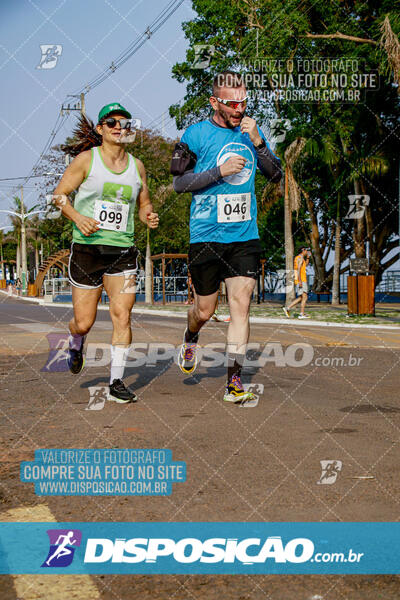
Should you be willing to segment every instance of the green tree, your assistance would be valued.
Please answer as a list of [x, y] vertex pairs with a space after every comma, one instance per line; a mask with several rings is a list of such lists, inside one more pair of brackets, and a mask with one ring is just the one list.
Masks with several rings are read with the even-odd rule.
[[[210, 114], [208, 100], [213, 75], [227, 68], [243, 71], [245, 75], [257, 71], [257, 59], [298, 60], [335, 57], [356, 60], [365, 65], [365, 71], [378, 70], [379, 89], [365, 93], [364, 100], [347, 104], [321, 101], [297, 103], [285, 100], [265, 101], [253, 91], [248, 111], [261, 123], [267, 123], [273, 117], [289, 119], [291, 127], [284, 141], [277, 145], [277, 153], [283, 160], [285, 151], [296, 138], [303, 138], [308, 142], [294, 173], [300, 185], [307, 213], [293, 228], [296, 236], [311, 236], [318, 288], [331, 287], [334, 270], [331, 259], [335, 238], [340, 272], [348, 268], [347, 260], [354, 251], [359, 256], [368, 240], [371, 267], [378, 283], [384, 270], [398, 259], [398, 255], [389, 257], [396, 244], [398, 213], [396, 182], [398, 166], [399, 140], [396, 131], [400, 115], [398, 93], [398, 69], [400, 58], [398, 36], [400, 30], [399, 3], [386, 0], [378, 4], [371, 0], [361, 3], [334, 0], [330, 2], [307, 0], [299, 5], [283, 4], [278, 0], [193, 0], [193, 7], [198, 16], [182, 25], [190, 46], [185, 61], [173, 66], [173, 75], [179, 82], [186, 82], [186, 94], [182, 102], [171, 107], [170, 114], [175, 117], [178, 127], [184, 127]], [[371, 200], [361, 221], [346, 219], [349, 206], [348, 196], [355, 193], [370, 195]], [[216, 49], [208, 70], [192, 69], [195, 44], [212, 44]], [[272, 91], [276, 86], [268, 73], [266, 88]], [[283, 220], [276, 232], [271, 232], [278, 240], [283, 230]], [[266, 218], [260, 210], [260, 231]]]

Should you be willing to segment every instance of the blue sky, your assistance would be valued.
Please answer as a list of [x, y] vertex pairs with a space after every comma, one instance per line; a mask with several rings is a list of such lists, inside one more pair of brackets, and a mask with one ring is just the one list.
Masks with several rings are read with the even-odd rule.
[[[62, 103], [68, 94], [75, 93], [107, 67], [144, 31], [168, 4], [169, 0], [16, 0], [2, 3], [0, 25], [0, 69], [3, 92], [0, 97], [0, 120], [2, 131], [0, 142], [0, 179], [28, 174], [42, 151], [58, 116]], [[182, 23], [194, 17], [190, 0], [186, 0], [172, 16], [127, 62], [105, 81], [86, 95], [86, 110], [89, 117], [96, 119], [100, 107], [109, 102], [120, 101], [136, 117], [142, 119], [143, 126], [158, 124], [161, 128], [161, 116], [170, 105], [180, 100], [185, 95], [185, 86], [172, 79], [171, 70], [173, 64], [184, 59], [188, 44], [182, 30]], [[40, 61], [42, 44], [62, 44], [62, 53], [53, 69], [36, 69]], [[0, 209], [10, 208], [13, 182], [0, 182]], [[58, 133], [54, 143], [62, 142], [71, 131], [76, 119], [72, 114]], [[37, 194], [32, 180], [26, 185], [25, 196], [27, 205], [34, 205]], [[166, 136], [176, 137], [177, 133], [174, 122], [167, 116], [164, 122]], [[0, 226], [7, 224], [7, 215], [0, 215]]]

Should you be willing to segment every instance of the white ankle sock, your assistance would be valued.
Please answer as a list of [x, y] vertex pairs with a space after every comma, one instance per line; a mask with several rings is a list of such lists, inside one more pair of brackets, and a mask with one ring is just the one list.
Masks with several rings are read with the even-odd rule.
[[115, 379], [120, 379], [122, 380], [127, 359], [129, 354], [130, 346], [126, 347], [119, 346], [115, 346], [111, 345], [111, 365], [110, 384], [112, 384]]

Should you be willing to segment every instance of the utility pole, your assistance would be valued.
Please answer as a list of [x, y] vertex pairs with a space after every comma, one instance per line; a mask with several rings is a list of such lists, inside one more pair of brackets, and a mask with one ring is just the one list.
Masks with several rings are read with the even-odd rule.
[[23, 186], [21, 186], [21, 251], [22, 273], [22, 293], [25, 294], [27, 287], [27, 257], [26, 238], [25, 215], [24, 205], [23, 198]]
[[63, 104], [61, 108], [61, 116], [63, 116], [64, 112], [68, 114], [72, 111], [76, 111], [81, 113], [82, 116], [86, 115], [85, 102], [85, 95], [86, 94], [82, 93], [78, 96], [79, 95], [71, 95], [70, 97], [78, 98], [79, 97], [80, 98], [80, 102], [76, 102], [75, 104], [71, 106], [70, 104], [65, 105]]
[[85, 104], [85, 97], [84, 93], [82, 93], [80, 94], [81, 108], [81, 115], [85, 116], [86, 115]]

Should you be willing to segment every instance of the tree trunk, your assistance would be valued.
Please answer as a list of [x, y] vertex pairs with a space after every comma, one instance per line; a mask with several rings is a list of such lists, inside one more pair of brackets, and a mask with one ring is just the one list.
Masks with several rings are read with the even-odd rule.
[[325, 276], [325, 271], [320, 242], [320, 238], [317, 218], [315, 214], [315, 209], [314, 204], [309, 195], [306, 191], [302, 190], [304, 196], [305, 196], [307, 208], [311, 219], [311, 244], [313, 252], [313, 259], [315, 271], [315, 275], [314, 288], [316, 291], [320, 291], [324, 284]]
[[341, 235], [340, 212], [340, 197], [338, 193], [337, 210], [335, 230], [335, 243], [334, 266], [333, 272], [332, 291], [332, 305], [340, 305], [340, 263]]
[[[353, 238], [355, 257], [358, 258], [365, 258], [366, 255], [365, 250], [365, 212], [358, 219], [354, 219]], [[360, 181], [357, 178], [354, 182], [354, 193], [359, 196], [361, 193]], [[362, 208], [358, 199], [356, 205], [356, 212], [360, 211]]]
[[292, 232], [292, 214], [289, 197], [288, 186], [288, 180], [287, 169], [285, 172], [285, 183], [284, 206], [284, 223], [285, 245], [285, 256], [286, 278], [286, 305], [290, 304], [294, 299], [295, 295], [294, 288], [294, 248]]
[[17, 277], [21, 278], [22, 277], [21, 268], [21, 250], [20, 243], [18, 243], [16, 251], [16, 273]]
[[39, 251], [38, 244], [36, 241], [35, 246], [35, 277], [37, 277], [39, 270]]

